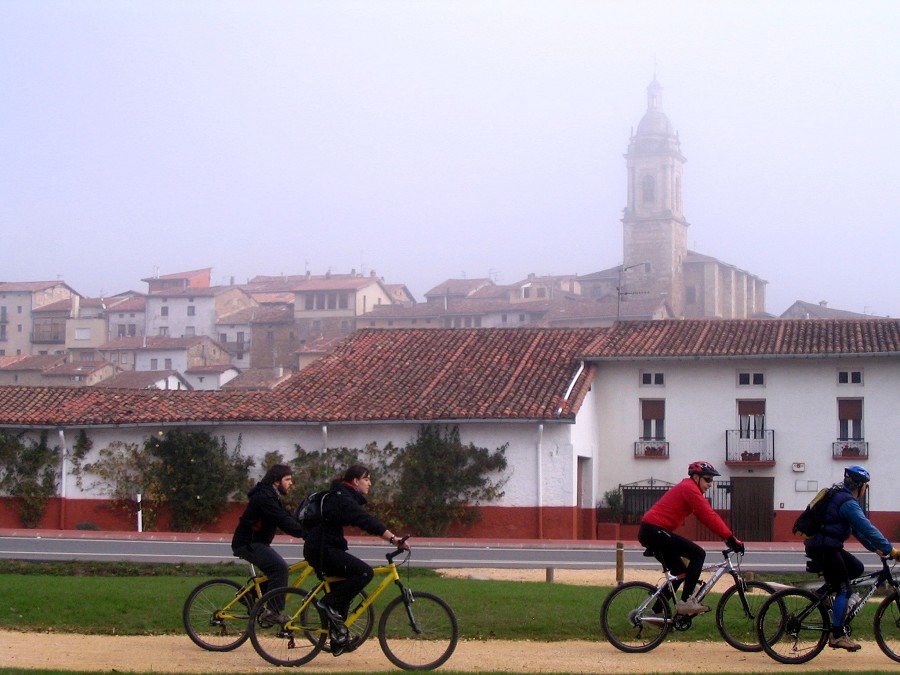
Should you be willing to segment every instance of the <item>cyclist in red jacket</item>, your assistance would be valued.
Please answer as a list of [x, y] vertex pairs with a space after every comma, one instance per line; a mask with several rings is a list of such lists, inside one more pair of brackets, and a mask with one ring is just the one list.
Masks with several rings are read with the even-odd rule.
[[[659, 499], [642, 518], [637, 539], [644, 546], [662, 556], [671, 573], [683, 577], [682, 598], [676, 601], [676, 613], [689, 616], [709, 611], [709, 607], [700, 604], [693, 596], [705, 559], [705, 550], [695, 543], [673, 532], [692, 512], [705, 525], [724, 540], [731, 549], [740, 553], [744, 553], [744, 545], [712, 508], [704, 495], [719, 472], [708, 461], [696, 461], [688, 466], [688, 477], [674, 486]], [[683, 559], [689, 560], [686, 567]]]

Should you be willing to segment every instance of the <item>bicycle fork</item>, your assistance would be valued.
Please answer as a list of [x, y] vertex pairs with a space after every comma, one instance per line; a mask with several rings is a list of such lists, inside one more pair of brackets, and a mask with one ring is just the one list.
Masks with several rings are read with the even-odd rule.
[[397, 580], [396, 582], [400, 590], [402, 596], [410, 626], [416, 635], [420, 635], [422, 632], [417, 625], [412, 606], [415, 601], [412, 591]]

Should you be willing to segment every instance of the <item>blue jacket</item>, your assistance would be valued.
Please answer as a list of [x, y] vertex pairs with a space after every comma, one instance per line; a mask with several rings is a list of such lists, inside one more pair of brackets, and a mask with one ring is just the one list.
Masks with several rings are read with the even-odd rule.
[[826, 508], [824, 524], [821, 531], [805, 541], [806, 548], [843, 548], [844, 543], [852, 534], [870, 551], [885, 554], [891, 551], [893, 545], [866, 517], [859, 503], [847, 486], [835, 492]]

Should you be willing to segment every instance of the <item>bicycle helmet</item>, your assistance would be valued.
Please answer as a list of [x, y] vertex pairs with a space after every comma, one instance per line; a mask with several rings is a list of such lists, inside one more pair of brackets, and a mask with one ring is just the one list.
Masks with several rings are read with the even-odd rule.
[[844, 472], [844, 484], [853, 489], [857, 488], [870, 481], [870, 474], [863, 466], [855, 465], [846, 468]]
[[688, 477], [693, 476], [698, 474], [702, 475], [719, 476], [720, 474], [711, 463], [704, 461], [698, 461], [690, 464], [688, 468]]

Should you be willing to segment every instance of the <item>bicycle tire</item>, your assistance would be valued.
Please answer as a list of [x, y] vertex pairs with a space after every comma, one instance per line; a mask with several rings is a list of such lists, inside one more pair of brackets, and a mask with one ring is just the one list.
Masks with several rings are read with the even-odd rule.
[[[657, 593], [657, 587], [645, 582], [634, 581], [622, 584], [609, 593], [602, 604], [600, 614], [600, 624], [602, 632], [608, 642], [621, 651], [629, 653], [642, 653], [650, 651], [662, 643], [671, 628], [671, 612], [670, 603], [662, 597], [656, 599], [660, 602], [656, 607], [658, 616], [651, 621], [642, 620], [643, 615], [637, 610]], [[646, 612], [653, 612], [653, 606], [648, 606]]]
[[[373, 605], [369, 605], [364, 613], [351, 625], [347, 626], [350, 633], [349, 645], [344, 649], [344, 653], [354, 651], [369, 638], [375, 625], [375, 614]], [[317, 621], [314, 617], [318, 611], [311, 601], [302, 611], [301, 616], [302, 625], [317, 625]], [[351, 608], [351, 614], [369, 597], [364, 591], [360, 591], [355, 598], [355, 606]], [[313, 631], [306, 636], [312, 641], [318, 640], [318, 631]], [[331, 651], [330, 644], [326, 643], [322, 648], [326, 653]]]
[[[732, 586], [722, 594], [716, 610], [716, 624], [724, 640], [735, 649], [746, 652], [760, 652], [763, 648], [758, 639], [756, 624], [761, 606], [774, 592], [771, 586], [762, 582], [742, 580]], [[742, 595], [747, 605], [742, 601]], [[740, 585], [744, 588], [742, 593]]]
[[882, 601], [876, 611], [873, 628], [876, 641], [883, 652], [892, 660], [900, 662], [900, 595], [894, 590]]
[[[405, 594], [395, 598], [386, 606], [379, 621], [378, 636], [382, 651], [393, 664], [405, 670], [432, 670], [446, 662], [454, 652], [458, 641], [458, 626], [455, 614], [446, 602], [433, 594], [405, 589]], [[407, 609], [405, 597], [409, 597], [412, 601]], [[410, 613], [414, 620], [414, 626], [410, 619]]]
[[[301, 612], [309, 593], [295, 587], [282, 587], [267, 592], [256, 604], [251, 615], [249, 625], [250, 640], [258, 654], [265, 660], [274, 665], [283, 666], [299, 666], [311, 661], [323, 648], [328, 636], [327, 625], [323, 623], [317, 612], [308, 613], [311, 625], [304, 625]], [[293, 617], [286, 625], [265, 626], [260, 621], [261, 614], [268, 609]]]
[[[249, 638], [249, 618], [256, 597], [252, 590], [235, 603], [235, 598], [245, 587], [229, 579], [212, 579], [199, 584], [189, 594], [183, 606], [182, 613], [183, 626], [190, 639], [198, 646], [209, 651], [222, 652], [231, 651], [242, 645]], [[230, 603], [234, 603], [227, 613], [221, 613]]]
[[785, 589], [775, 593], [762, 604], [757, 625], [759, 641], [767, 655], [780, 663], [797, 664], [808, 662], [822, 651], [829, 637], [831, 625], [826, 609], [815, 594], [803, 589]]

